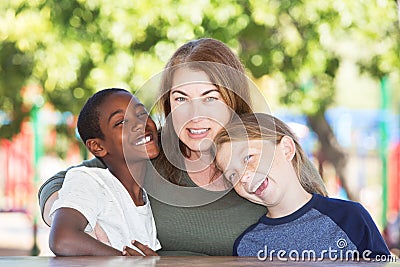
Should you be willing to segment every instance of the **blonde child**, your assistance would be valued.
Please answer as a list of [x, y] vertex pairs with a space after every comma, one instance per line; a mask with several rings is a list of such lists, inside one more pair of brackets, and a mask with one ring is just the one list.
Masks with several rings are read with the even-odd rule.
[[388, 249], [382, 237], [368, 212], [358, 203], [342, 200], [327, 197], [325, 188], [321, 180], [317, 180], [310, 175], [311, 166], [305, 163], [306, 156], [296, 137], [285, 123], [269, 114], [244, 114], [227, 125], [214, 139], [217, 150], [216, 157], [217, 164], [228, 181], [232, 183], [237, 193], [252, 202], [264, 205], [267, 209], [267, 213], [240, 235], [235, 242], [233, 255], [246, 256], [293, 258], [298, 258], [305, 255], [312, 258], [327, 258], [336, 259], [343, 257], [374, 258], [378, 255], [390, 255]]

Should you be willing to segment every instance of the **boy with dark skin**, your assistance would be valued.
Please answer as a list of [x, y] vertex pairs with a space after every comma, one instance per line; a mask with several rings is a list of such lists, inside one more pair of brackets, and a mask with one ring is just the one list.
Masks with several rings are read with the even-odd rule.
[[[140, 187], [145, 176], [147, 160], [157, 157], [159, 153], [157, 133], [157, 127], [139, 100], [126, 90], [115, 88], [100, 91], [91, 97], [86, 103], [80, 113], [78, 121], [78, 130], [81, 138], [90, 152], [95, 156], [103, 161], [107, 169], [81, 167], [66, 178], [67, 186], [60, 191], [59, 198], [54, 204], [51, 211], [53, 221], [50, 234], [49, 243], [51, 249], [56, 255], [69, 256], [92, 255], [158, 255], [153, 251], [161, 248], [156, 236], [154, 220], [146, 192]], [[133, 216], [124, 214], [128, 208]], [[131, 243], [136, 249], [129, 248], [127, 243]]]

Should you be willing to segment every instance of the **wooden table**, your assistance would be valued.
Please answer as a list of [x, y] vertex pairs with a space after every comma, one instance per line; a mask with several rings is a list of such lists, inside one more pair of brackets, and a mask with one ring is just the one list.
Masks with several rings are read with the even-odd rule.
[[400, 266], [400, 261], [398, 258], [396, 262], [364, 262], [328, 261], [318, 262], [300, 261], [296, 262], [290, 261], [261, 261], [254, 257], [218, 257], [214, 256], [210, 257], [204, 256], [170, 256], [148, 257], [72, 257], [31, 257], [12, 256], [8, 257], [0, 257], [0, 267], [15, 267], [24, 266], [35, 267], [39, 266], [60, 267], [72, 266], [74, 267], [85, 266], [108, 267], [115, 266], [122, 267], [127, 266], [132, 267], [173, 266], [201, 266], [205, 267], [224, 266], [307, 266], [365, 266], [373, 267], [378, 266]]

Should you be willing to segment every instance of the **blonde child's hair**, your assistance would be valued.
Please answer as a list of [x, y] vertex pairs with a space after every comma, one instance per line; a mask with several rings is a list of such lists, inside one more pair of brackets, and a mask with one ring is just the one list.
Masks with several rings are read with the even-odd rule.
[[237, 116], [216, 135], [214, 142], [216, 149], [214, 153], [218, 151], [222, 144], [232, 142], [252, 140], [268, 140], [273, 142], [278, 145], [283, 136], [288, 136], [293, 139], [296, 149], [292, 162], [294, 168], [300, 183], [305, 190], [309, 193], [317, 193], [324, 196], [327, 196], [327, 192], [323, 180], [314, 166], [307, 156], [300, 144], [297, 137], [291, 130], [287, 124], [275, 117], [265, 113], [248, 113]]

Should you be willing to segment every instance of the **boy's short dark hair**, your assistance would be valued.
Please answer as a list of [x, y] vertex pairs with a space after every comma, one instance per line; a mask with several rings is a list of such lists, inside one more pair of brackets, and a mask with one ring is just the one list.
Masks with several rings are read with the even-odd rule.
[[100, 128], [99, 117], [100, 112], [98, 108], [107, 98], [109, 96], [114, 93], [119, 92], [124, 92], [131, 93], [125, 89], [117, 88], [108, 88], [97, 92], [88, 99], [83, 107], [80, 112], [77, 123], [77, 126], [80, 137], [85, 144], [88, 139], [97, 138], [104, 139], [104, 135]]

